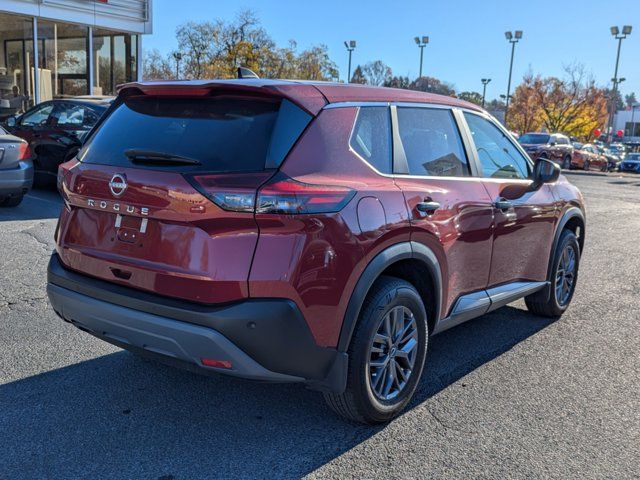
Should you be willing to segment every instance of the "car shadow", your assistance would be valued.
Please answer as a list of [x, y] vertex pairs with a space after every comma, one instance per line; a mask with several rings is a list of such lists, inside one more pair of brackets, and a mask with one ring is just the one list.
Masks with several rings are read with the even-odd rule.
[[58, 219], [63, 203], [62, 199], [55, 189], [34, 189], [28, 193], [18, 207], [4, 208], [0, 208], [0, 222], [7, 221]]
[[[206, 377], [171, 368], [120, 351], [0, 386], [0, 477], [5, 478], [210, 478], [297, 478], [314, 470], [361, 443], [384, 428], [349, 424], [335, 416], [325, 405], [321, 395], [298, 386], [257, 383], [222, 376]], [[549, 321], [512, 307], [506, 307], [432, 338], [426, 370], [411, 408], [429, 401], [430, 397], [549, 325]]]

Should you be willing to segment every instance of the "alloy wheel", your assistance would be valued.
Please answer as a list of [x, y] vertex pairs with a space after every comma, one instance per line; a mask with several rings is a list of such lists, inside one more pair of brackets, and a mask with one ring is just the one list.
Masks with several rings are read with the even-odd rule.
[[576, 265], [576, 253], [574, 247], [571, 245], [567, 245], [563, 251], [560, 259], [556, 273], [555, 289], [556, 299], [559, 305], [562, 306], [566, 305], [570, 299], [575, 281]]
[[418, 350], [418, 330], [416, 320], [410, 309], [404, 306], [396, 306], [386, 313], [381, 320], [370, 346], [367, 364], [368, 380], [372, 391], [379, 400], [387, 401], [392, 400], [400, 394], [406, 386], [413, 372]]

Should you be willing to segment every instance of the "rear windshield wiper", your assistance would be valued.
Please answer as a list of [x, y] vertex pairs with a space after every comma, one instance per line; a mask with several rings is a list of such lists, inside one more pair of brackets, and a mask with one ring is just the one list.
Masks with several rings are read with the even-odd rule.
[[125, 155], [134, 163], [145, 164], [180, 165], [201, 165], [201, 162], [195, 159], [172, 154], [147, 150], [140, 150], [132, 149], [125, 151]]

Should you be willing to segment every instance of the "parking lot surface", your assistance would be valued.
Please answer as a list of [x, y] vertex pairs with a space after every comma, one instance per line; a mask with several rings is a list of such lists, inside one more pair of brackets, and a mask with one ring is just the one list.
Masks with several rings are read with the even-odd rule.
[[530, 315], [521, 301], [443, 333], [432, 340], [422, 383], [408, 411], [388, 425], [374, 428], [346, 423], [329, 412], [320, 395], [296, 385], [261, 384], [221, 376], [205, 377], [146, 361], [91, 337], [58, 319], [45, 300], [46, 268], [60, 202], [55, 192], [35, 191], [17, 208], [0, 211], [0, 434], [0, 479], [79, 478], [193, 479], [202, 478], [435, 478], [442, 477], [473, 478], [638, 478], [640, 460], [640, 177], [573, 173], [568, 177], [582, 189], [587, 205], [587, 237], [575, 299], [566, 314], [557, 322]]

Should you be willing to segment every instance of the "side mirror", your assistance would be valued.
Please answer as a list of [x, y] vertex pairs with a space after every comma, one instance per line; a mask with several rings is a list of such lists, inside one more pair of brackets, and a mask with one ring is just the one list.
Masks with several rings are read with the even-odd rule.
[[11, 116], [6, 119], [6, 125], [10, 127], [14, 127], [16, 124], [17, 123], [16, 118], [15, 116]]
[[551, 146], [556, 146], [557, 144], [557, 142], [555, 141], [550, 141], [549, 144]]
[[540, 158], [535, 163], [532, 175], [533, 182], [531, 186], [531, 190], [538, 190], [543, 184], [552, 183], [558, 180], [561, 170], [557, 164], [545, 158]]

